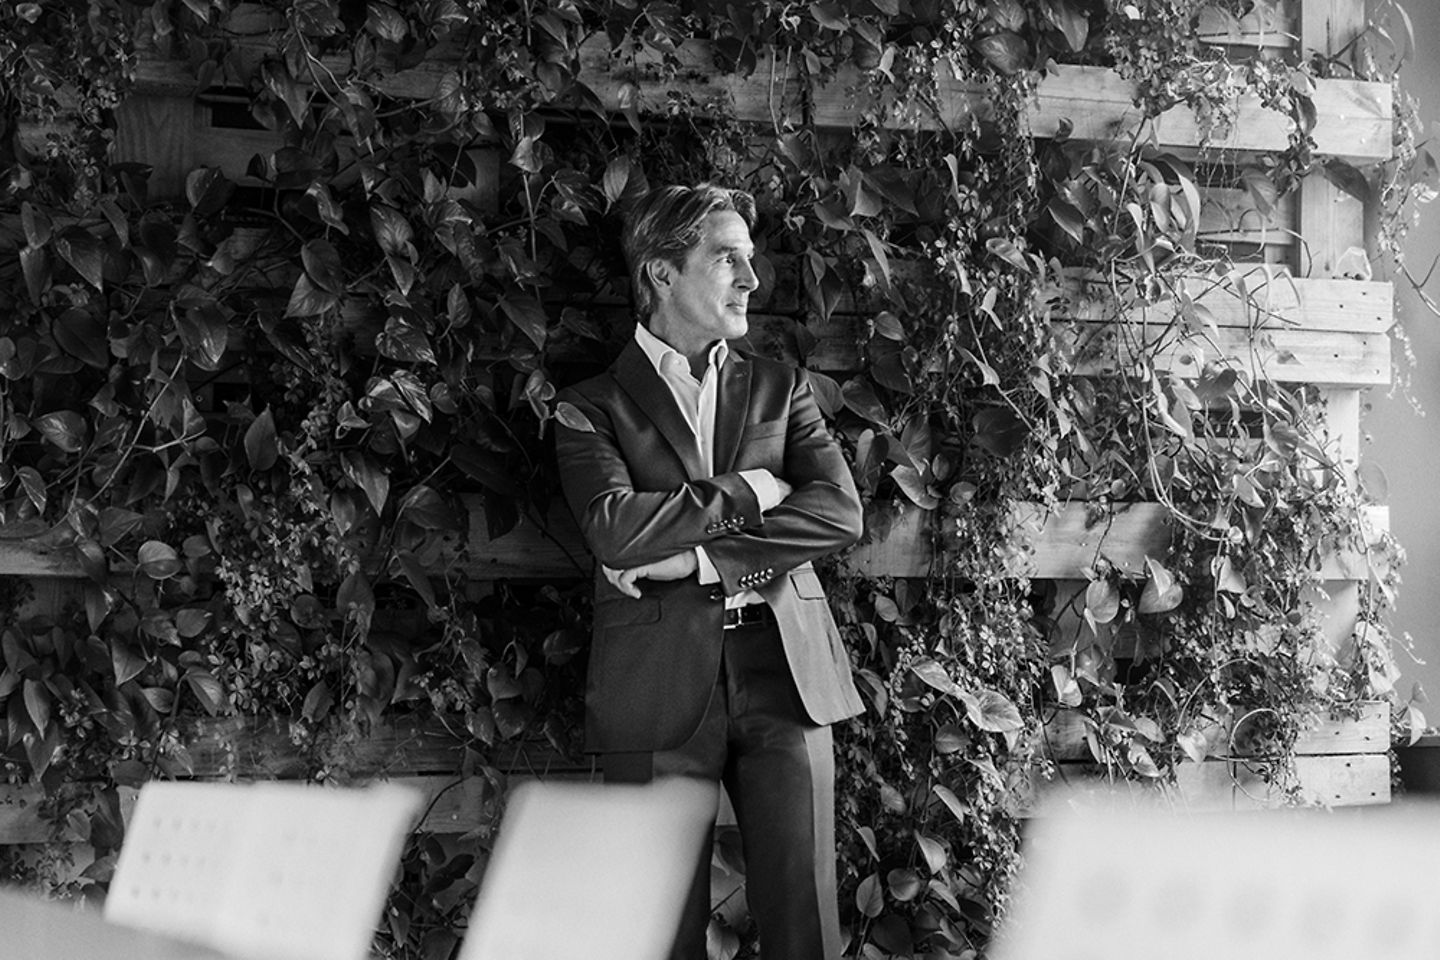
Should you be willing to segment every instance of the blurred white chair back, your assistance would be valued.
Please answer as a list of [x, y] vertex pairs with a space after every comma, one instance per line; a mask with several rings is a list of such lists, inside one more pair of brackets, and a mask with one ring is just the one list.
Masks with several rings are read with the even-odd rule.
[[150, 782], [143, 787], [130, 820], [105, 906], [108, 921], [187, 939], [244, 960], [358, 960], [367, 956], [404, 841], [424, 798], [418, 791], [386, 783], [361, 789], [339, 789], [293, 783], [229, 784], [190, 782]]
[[1434, 960], [1440, 956], [1440, 911], [1435, 911], [1433, 875], [1440, 856], [1440, 808], [1409, 804], [1342, 811], [1308, 810], [1202, 814], [1170, 814], [1118, 807], [1104, 812], [1048, 811], [1027, 826], [1026, 853], [1011, 909], [989, 953], [996, 960], [1155, 960], [1245, 960]]
[[662, 960], [669, 955], [699, 856], [708, 855], [708, 838], [718, 804], [718, 785], [685, 779], [672, 779], [641, 786], [528, 781], [516, 787], [507, 803], [494, 852], [485, 872], [458, 960]]

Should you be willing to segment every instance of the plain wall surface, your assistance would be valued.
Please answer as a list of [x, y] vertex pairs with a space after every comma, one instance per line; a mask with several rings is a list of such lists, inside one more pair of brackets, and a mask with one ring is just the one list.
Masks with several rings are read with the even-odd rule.
[[[1428, 662], [1419, 664], [1397, 646], [1396, 656], [1403, 675], [1399, 691], [1406, 698], [1417, 680], [1436, 702], [1421, 705], [1430, 726], [1440, 724], [1440, 319], [1429, 311], [1403, 277], [1390, 275], [1389, 265], [1377, 263], [1377, 277], [1395, 281], [1398, 319], [1411, 340], [1414, 356], [1409, 394], [1424, 410], [1423, 417], [1412, 408], [1412, 401], [1395, 390], [1371, 389], [1361, 424], [1371, 441], [1361, 449], [1365, 463], [1381, 468], [1387, 478], [1391, 525], [1408, 558], [1391, 625], [1397, 636], [1407, 632], [1413, 640], [1414, 653]], [[1403, 0], [1412, 20], [1418, 50], [1401, 70], [1402, 84], [1417, 100], [1426, 138], [1440, 125], [1440, 7], [1436, 0]], [[1412, 228], [1406, 246], [1407, 263], [1417, 278], [1424, 277], [1440, 248], [1440, 205], [1438, 201], [1422, 207], [1420, 222]], [[1440, 300], [1440, 271], [1424, 287], [1430, 297]], [[1440, 157], [1440, 144], [1430, 147]]]

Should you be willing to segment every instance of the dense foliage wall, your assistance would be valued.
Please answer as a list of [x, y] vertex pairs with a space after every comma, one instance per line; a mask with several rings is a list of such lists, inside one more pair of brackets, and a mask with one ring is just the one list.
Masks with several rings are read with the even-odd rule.
[[[1250, 267], [1201, 223], [1202, 190], [1238, 190], [1262, 213], [1283, 204], [1308, 173], [1404, 208], [1423, 158], [1400, 123], [1398, 163], [1315, 162], [1316, 82], [1388, 78], [1399, 16], [1364, 33], [1365, 55], [1231, 57], [1201, 30], [1236, 31], [1249, 3], [1188, 0], [840, 0], [732, 5], [601, 0], [383, 2], [46, 0], [0, 8], [0, 527], [7, 539], [78, 561], [86, 580], [74, 603], [37, 611], [23, 579], [0, 577], [0, 770], [10, 782], [42, 784], [48, 817], [87, 838], [96, 857], [70, 887], [102, 887], [121, 835], [120, 788], [195, 770], [186, 735], [196, 717], [279, 717], [316, 778], [363, 776], [352, 757], [375, 725], [411, 717], [443, 723], [463, 752], [455, 774], [489, 784], [476, 802], [498, 804], [507, 750], [540, 738], [573, 755], [587, 624], [588, 561], [567, 532], [548, 438], [557, 387], [598, 369], [628, 337], [627, 282], [615, 240], [623, 208], [646, 184], [717, 180], [751, 189], [761, 204], [755, 346], [809, 365], [866, 500], [871, 551], [921, 524], [900, 567], [838, 560], [827, 577], [871, 710], [840, 729], [842, 890], [853, 956], [967, 957], [982, 951], [1016, 865], [1021, 815], [1055, 764], [1044, 738], [1062, 713], [1112, 777], [1164, 784], [1183, 766], [1250, 750], [1285, 788], [1296, 738], [1319, 718], [1389, 694], [1390, 648], [1382, 617], [1398, 552], [1365, 524], [1365, 496], [1337, 452], [1320, 392], [1286, 378], [1284, 350], [1268, 368], [1186, 345], [1221, 333], [1216, 296], [1237, 302], [1249, 345], [1272, 338], [1257, 292], [1286, 271]], [[1037, 132], [1031, 98], [1046, 74], [1099, 67], [1131, 85], [1141, 119], [1179, 107], [1222, 135], [1247, 95], [1283, 121], [1280, 145], [1238, 154], [1076, 132], [1079, 115]], [[418, 838], [381, 939], [387, 956], [448, 957], [456, 946], [488, 845], [483, 832], [462, 848]], [[1078, 583], [1031, 577], [1028, 513], [1083, 502], [1101, 531], [1132, 502], [1164, 510], [1164, 544], [1133, 565], [1098, 546]], [[231, 115], [255, 154], [175, 172], [146, 150], [175, 138], [155, 127], [135, 145], [136, 82]], [[1328, 556], [1368, 557], [1368, 597], [1346, 644], [1327, 641], [1317, 599]], [[522, 528], [574, 559], [571, 577], [495, 577], [476, 556], [479, 544]], [[716, 934], [722, 956], [741, 948], [744, 920], [729, 904]]]

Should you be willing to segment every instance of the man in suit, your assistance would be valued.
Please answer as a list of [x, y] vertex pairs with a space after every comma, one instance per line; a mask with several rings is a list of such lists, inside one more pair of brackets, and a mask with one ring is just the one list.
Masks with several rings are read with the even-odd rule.
[[[560, 394], [588, 419], [588, 429], [556, 426], [557, 451], [565, 495], [599, 564], [586, 701], [586, 748], [599, 754], [607, 782], [645, 782], [668, 775], [723, 781], [735, 810], [747, 865], [747, 896], [766, 960], [836, 960], [840, 953], [834, 856], [834, 762], [829, 724], [862, 711], [839, 633], [811, 561], [852, 544], [862, 533], [862, 512], [849, 469], [822, 420], [805, 371], [730, 349], [725, 341], [746, 335], [748, 299], [759, 284], [751, 263], [754, 200], [744, 192], [706, 185], [654, 189], [630, 212], [623, 237], [639, 319], [634, 337], [607, 371]], [[700, 861], [673, 957], [703, 960], [709, 912], [709, 857]]]

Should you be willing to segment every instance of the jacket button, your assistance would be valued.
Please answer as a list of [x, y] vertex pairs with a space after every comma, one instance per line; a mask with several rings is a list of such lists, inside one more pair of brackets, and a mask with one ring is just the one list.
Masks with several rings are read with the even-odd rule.
[[723, 589], [720, 587], [713, 587], [708, 594], [710, 600], [718, 602], [724, 600], [725, 595]]

